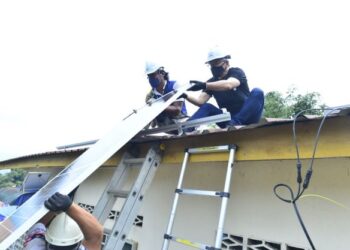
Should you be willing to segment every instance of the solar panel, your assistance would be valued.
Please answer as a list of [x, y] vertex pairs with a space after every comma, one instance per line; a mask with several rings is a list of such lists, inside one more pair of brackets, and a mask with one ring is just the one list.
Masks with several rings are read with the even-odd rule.
[[89, 176], [150, 122], [168, 106], [180, 96], [186, 89], [190, 87], [190, 84], [187, 84], [177, 90], [165, 95], [151, 103], [144, 106], [138, 110], [134, 110], [133, 113], [119, 123], [106, 135], [69, 165], [35, 194], [26, 202], [0, 224], [0, 249], [6, 249], [17, 239], [22, 235], [43, 216], [47, 213], [47, 209], [43, 205], [45, 200], [58, 191], [63, 194], [68, 194]]

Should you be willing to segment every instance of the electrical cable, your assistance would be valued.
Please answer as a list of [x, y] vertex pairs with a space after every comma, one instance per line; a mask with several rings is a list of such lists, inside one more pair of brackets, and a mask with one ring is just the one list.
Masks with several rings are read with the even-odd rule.
[[[292, 203], [299, 222], [309, 243], [313, 250], [316, 249], [301, 217], [297, 204], [298, 199], [303, 195], [304, 191], [308, 188], [312, 175], [314, 160], [316, 151], [318, 144], [319, 139], [321, 130], [326, 119], [330, 114], [336, 110], [339, 110], [339, 108], [334, 108], [330, 109], [309, 109], [303, 110], [299, 112], [294, 116], [293, 123], [293, 139], [296, 151], [297, 169], [297, 179], [298, 189], [296, 197], [293, 191], [289, 185], [281, 183], [274, 186], [273, 191], [277, 198], [287, 203]], [[301, 185], [303, 179], [301, 174], [302, 164], [300, 159], [299, 146], [297, 141], [296, 126], [296, 121], [299, 116], [304, 113], [313, 110], [330, 110], [323, 117], [318, 128], [317, 133], [315, 137], [313, 151], [311, 158], [310, 164], [305, 176], [304, 179], [303, 185]], [[286, 199], [279, 195], [277, 191], [280, 188], [286, 188], [290, 193], [290, 199]]]
[[312, 197], [313, 198], [318, 198], [326, 201], [334, 205], [344, 209], [350, 211], [350, 207], [349, 207], [342, 203], [334, 200], [325, 196], [324, 196], [317, 194], [305, 194], [300, 197], [300, 199], [308, 198]]

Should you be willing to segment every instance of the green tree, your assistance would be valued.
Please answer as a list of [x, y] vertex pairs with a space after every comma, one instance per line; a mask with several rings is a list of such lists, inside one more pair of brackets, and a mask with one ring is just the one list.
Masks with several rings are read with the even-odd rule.
[[278, 91], [274, 91], [266, 93], [265, 97], [264, 116], [272, 118], [289, 118], [294, 115], [301, 111], [311, 109], [316, 109], [305, 112], [307, 113], [305, 114], [320, 115], [324, 112], [321, 109], [325, 108], [325, 104], [321, 103], [320, 98], [320, 93], [314, 92], [303, 94], [298, 94], [296, 88], [292, 87], [287, 91], [286, 95], [284, 95]]
[[22, 169], [12, 169], [11, 172], [1, 175], [0, 176], [0, 188], [5, 187], [12, 187], [16, 186], [21, 185], [23, 181], [26, 174], [26, 171]]
[[289, 113], [289, 111], [288, 107], [285, 102], [285, 99], [281, 93], [277, 91], [274, 91], [266, 93], [265, 97], [264, 114], [265, 117], [273, 118], [282, 117], [288, 117]]
[[0, 188], [6, 187], [10, 187], [11, 185], [10, 181], [9, 180], [9, 179], [6, 174], [2, 174], [4, 175], [0, 175]]

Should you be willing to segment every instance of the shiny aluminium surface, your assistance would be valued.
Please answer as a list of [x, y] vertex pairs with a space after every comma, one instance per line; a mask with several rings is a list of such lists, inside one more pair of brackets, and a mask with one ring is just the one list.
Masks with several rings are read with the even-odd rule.
[[69, 165], [20, 207], [0, 224], [0, 250], [4, 250], [9, 247], [12, 243], [22, 235], [43, 216], [49, 211], [44, 206], [44, 201], [57, 191], [63, 194], [68, 194], [96, 170], [116, 152], [166, 108], [191, 86], [189, 83], [176, 90], [134, 111], [127, 117], [116, 125], [112, 130]]

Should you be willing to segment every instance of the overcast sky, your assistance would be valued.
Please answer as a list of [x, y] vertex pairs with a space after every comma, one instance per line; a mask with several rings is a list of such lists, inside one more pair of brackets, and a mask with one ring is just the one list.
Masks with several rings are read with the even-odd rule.
[[0, 160], [29, 154], [54, 150], [56, 146], [100, 138], [132, 110], [143, 105], [145, 93], [150, 89], [144, 74], [144, 62], [149, 59], [157, 60], [167, 68], [172, 79], [179, 79], [184, 82], [190, 79], [205, 80], [210, 76], [209, 68], [204, 64], [208, 48], [218, 44], [227, 49], [232, 56], [231, 65], [240, 67], [245, 71], [250, 87], [261, 87], [265, 92], [276, 90], [283, 93], [293, 84], [302, 93], [316, 91], [321, 94], [323, 102], [330, 106], [350, 104], [347, 92], [350, 79], [348, 71], [350, 54], [349, 24], [350, 20], [346, 1], [302, 0], [285, 1], [277, 0], [212, 0], [185, 0], [169, 1], [165, 0], [121, 1], [46, 1], [0, 1]]

